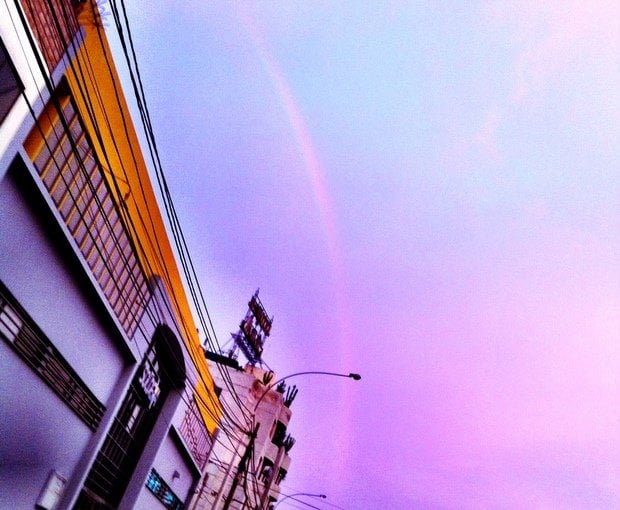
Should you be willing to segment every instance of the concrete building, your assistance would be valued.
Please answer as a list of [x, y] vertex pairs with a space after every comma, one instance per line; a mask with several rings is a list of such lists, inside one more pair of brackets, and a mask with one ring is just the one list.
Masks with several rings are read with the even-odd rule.
[[220, 408], [172, 247], [129, 113], [95, 3], [72, 0], [15, 0], [0, 4], [0, 413], [0, 509], [181, 509], [189, 504], [201, 483], [220, 417]]
[[[297, 392], [294, 387], [288, 389], [282, 384], [273, 386], [275, 375], [249, 364], [242, 369], [234, 359], [207, 353], [210, 368], [217, 386], [225, 388], [224, 377], [231, 381], [236, 395], [225, 389], [220, 394], [223, 411], [221, 429], [228, 431], [229, 439], [215, 443], [209, 462], [208, 474], [200, 491], [197, 509], [228, 509], [239, 510], [243, 508], [267, 509], [279, 498], [280, 484], [285, 478], [291, 462], [289, 451], [295, 440], [286, 432], [292, 415], [290, 406]], [[236, 432], [236, 437], [232, 437], [232, 431]], [[257, 432], [252, 439], [252, 431]]]

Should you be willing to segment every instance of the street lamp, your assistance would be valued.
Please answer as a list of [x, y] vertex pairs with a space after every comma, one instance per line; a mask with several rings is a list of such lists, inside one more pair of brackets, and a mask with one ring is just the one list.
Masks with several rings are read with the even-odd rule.
[[[361, 380], [361, 375], [354, 373], [347, 373], [349, 374], [321, 371], [304, 371], [288, 375], [279, 379], [267, 387], [254, 406], [253, 421], [255, 418], [257, 409], [263, 399], [275, 386], [288, 379], [299, 376], [306, 375], [320, 375], [340, 377], [350, 378], [356, 381]], [[259, 510], [264, 510], [267, 505], [267, 500], [280, 459], [282, 448], [279, 451], [279, 456], [274, 464], [271, 475], [265, 485], [265, 490], [260, 499]]]
[[277, 508], [282, 502], [289, 498], [294, 498], [294, 496], [305, 496], [319, 498], [326, 499], [327, 496], [324, 494], [315, 494], [300, 492], [292, 494], [286, 496], [276, 503], [276, 505], [272, 508]]
[[[253, 444], [258, 432], [258, 425], [254, 424], [257, 409], [263, 399], [272, 388], [285, 380], [302, 375], [321, 375], [350, 378], [357, 381], [361, 379], [360, 375], [356, 373], [347, 373], [349, 374], [321, 371], [305, 371], [291, 374], [281, 378], [268, 386], [257, 401], [254, 407], [252, 417], [252, 425], [249, 442], [244, 453], [239, 462], [237, 473], [234, 478], [227, 498], [224, 503], [223, 510], [228, 510], [230, 506], [234, 492], [240, 482], [241, 476], [245, 469], [254, 447]], [[259, 509], [262, 510], [266, 507], [266, 501], [272, 485], [275, 473], [275, 464], [271, 476], [266, 485], [265, 491], [260, 500]], [[232, 468], [232, 460], [225, 475], [224, 480], [213, 504], [212, 508], [215, 509], [224, 488], [225, 481]]]
[[356, 373], [351, 373], [347, 374], [322, 371], [305, 371], [303, 372], [299, 372], [288, 375], [279, 379], [267, 387], [257, 402], [254, 408], [254, 414], [256, 411], [260, 403], [267, 393], [274, 387], [280, 383], [288, 379], [299, 376], [304, 375], [325, 375], [330, 376], [350, 378], [358, 382], [361, 378], [361, 375]]

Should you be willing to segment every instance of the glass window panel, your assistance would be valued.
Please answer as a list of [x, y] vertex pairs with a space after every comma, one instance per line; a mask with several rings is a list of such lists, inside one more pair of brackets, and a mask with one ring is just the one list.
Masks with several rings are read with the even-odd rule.
[[48, 135], [46, 140], [48, 145], [53, 148], [57, 147], [59, 141], [64, 134], [64, 130], [62, 126], [59, 121], [59, 118], [55, 109], [51, 108], [48, 113], [48, 119], [54, 124]]
[[102, 286], [102, 290], [106, 296], [110, 295], [114, 287], [115, 283], [114, 278], [111, 277], [111, 272], [110, 274], [109, 266], [106, 266], [106, 268], [104, 271], [104, 279], [105, 277], [109, 278], [104, 286]]
[[66, 220], [67, 225], [70, 231], [71, 231], [75, 239], [75, 234], [76, 228], [80, 220], [80, 216], [74, 203]]
[[102, 181], [101, 181], [97, 183], [93, 182], [93, 184], [95, 187], [97, 196], [99, 200], [99, 203], [102, 204], [105, 199], [108, 195], [108, 191], [106, 186], [104, 182]]
[[77, 116], [73, 116], [69, 123], [69, 129], [73, 138], [76, 142], [77, 146], [79, 141], [83, 138], [84, 132], [80, 123]]
[[110, 282], [111, 274], [105, 263], [103, 259], [99, 259], [98, 265], [100, 263], [100, 273], [98, 279], [101, 289], [104, 290]]
[[138, 289], [142, 292], [146, 292], [146, 281], [144, 278], [140, 265], [136, 261], [134, 266], [132, 268], [132, 272], [134, 276], [136, 282], [140, 282], [140, 289]]
[[115, 246], [114, 245], [109, 255], [107, 260], [108, 266], [113, 273], [114, 275], [116, 266], [120, 263], [121, 259], [121, 256], [119, 251], [117, 247]]
[[102, 182], [103, 180], [102, 173], [100, 167], [93, 162], [92, 167], [89, 174], [90, 175], [90, 179], [92, 183], [94, 188], [97, 189]]
[[84, 255], [88, 254], [94, 243], [92, 237], [89, 232], [84, 238], [82, 242], [80, 247], [81, 251]]
[[107, 215], [110, 219], [110, 213], [113, 209], [113, 204], [111, 199], [109, 195], [108, 195], [104, 200], [102, 204], [102, 209], [105, 215]]
[[103, 247], [102, 251], [105, 258], [109, 257], [114, 247], [115, 239], [111, 236], [111, 231], [108, 224], [104, 224], [101, 230], [100, 235], [100, 240]]
[[97, 261], [101, 259], [98, 249], [95, 244], [91, 250], [91, 251], [87, 257], [87, 261], [90, 268], [92, 269], [94, 268]]
[[72, 152], [67, 159], [65, 164], [62, 168], [62, 172], [65, 179], [70, 188], [73, 190], [80, 187], [80, 183], [85, 183], [84, 179], [78, 181], [78, 178], [81, 174], [80, 162], [75, 156]]
[[76, 113], [71, 101], [70, 101], [68, 97], [67, 98], [63, 98], [64, 105], [62, 108], [63, 115], [66, 123], [70, 125], [74, 117], [76, 117]]
[[96, 221], [98, 216], [100, 216], [98, 207], [94, 197], [91, 196], [88, 204], [85, 209], [84, 213], [85, 221], [88, 227], [93, 235], [97, 240], [98, 236], [98, 231], [96, 227]]
[[93, 176], [99, 172], [99, 170], [96, 161], [91, 157], [89, 152], [83, 158], [83, 172], [88, 175], [90, 180], [92, 180]]
[[92, 196], [88, 189], [81, 189], [83, 190], [76, 189], [75, 192], [74, 198], [79, 211], [83, 215], [86, 222], [89, 223], [89, 218], [85, 216], [86, 211]]
[[63, 136], [60, 144], [56, 146], [53, 152], [53, 157], [59, 164], [63, 164], [67, 159], [72, 152], [71, 144], [69, 139], [66, 135]]
[[123, 297], [126, 297], [128, 293], [127, 287], [131, 284], [130, 278], [131, 274], [126, 264], [122, 264], [119, 268], [117, 275], [117, 280], [122, 291]]
[[80, 220], [77, 227], [75, 231], [74, 238], [77, 244], [81, 245], [84, 239], [87, 234], [87, 229], [85, 224], [82, 220], [79, 214], [76, 211], [75, 216], [79, 218]]
[[40, 174], [45, 178], [45, 176], [49, 170], [49, 167], [45, 166], [49, 163], [51, 155], [50, 149], [48, 147], [49, 144], [44, 144], [40, 152], [37, 157], [33, 162], [35, 167]]
[[65, 183], [63, 178], [58, 178], [54, 184], [54, 188], [51, 189], [51, 196], [53, 200], [56, 205], [60, 204], [62, 200], [65, 196], [67, 192], [67, 187]]
[[50, 160], [48, 165], [45, 170], [43, 181], [45, 185], [48, 190], [52, 189], [56, 184], [56, 182], [60, 177], [59, 169], [54, 161]]
[[126, 235], [123, 235], [120, 242], [123, 253], [126, 260], [130, 260], [132, 258], [133, 254], [132, 248]]
[[117, 214], [114, 212], [110, 214], [110, 216], [116, 218], [116, 220], [113, 225], [113, 232], [116, 238], [120, 238], [123, 232], [123, 228], [120, 219]]
[[105, 218], [98, 207], [95, 212], [95, 217], [93, 221], [93, 229], [95, 230], [97, 237], [97, 241], [103, 246], [107, 237], [109, 237], [108, 231], [105, 224]]
[[68, 193], [67, 193], [59, 206], [59, 210], [61, 214], [64, 219], [68, 218], [70, 213], [73, 208], [74, 210], [74, 203], [72, 199], [69, 195]]
[[[115, 312], [119, 315], [119, 310], [120, 306], [117, 305], [117, 301], [120, 294], [118, 289], [116, 285], [112, 285], [109, 290], [108, 294], [106, 294], [107, 298]], [[122, 321], [122, 317], [119, 316], [119, 317]]]

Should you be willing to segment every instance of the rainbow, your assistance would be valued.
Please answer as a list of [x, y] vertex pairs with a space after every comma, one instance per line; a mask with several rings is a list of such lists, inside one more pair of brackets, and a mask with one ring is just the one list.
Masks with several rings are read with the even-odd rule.
[[[294, 139], [299, 149], [301, 158], [308, 175], [311, 187], [320, 215], [324, 227], [330, 263], [333, 272], [334, 286], [339, 334], [338, 346], [341, 365], [335, 369], [343, 371], [353, 370], [353, 349], [354, 339], [353, 335], [351, 306], [348, 291], [347, 279], [338, 226], [320, 159], [312, 141], [310, 134], [291, 88], [282, 70], [273, 56], [251, 17], [239, 5], [238, 14], [258, 54], [261, 63], [271, 83], [287, 117]], [[349, 385], [344, 385], [341, 408], [346, 418], [345, 429], [342, 440], [348, 441], [351, 436], [352, 398]], [[343, 472], [345, 458], [340, 457], [340, 471]], [[341, 444], [342, 451], [349, 451], [348, 445]]]

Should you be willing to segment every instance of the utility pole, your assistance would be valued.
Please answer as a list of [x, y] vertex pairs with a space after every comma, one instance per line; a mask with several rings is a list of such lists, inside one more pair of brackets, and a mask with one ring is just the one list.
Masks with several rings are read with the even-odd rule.
[[223, 494], [225, 486], [231, 471], [234, 463], [237, 457], [238, 452], [241, 445], [241, 441], [238, 441], [234, 451], [233, 456], [228, 464], [226, 471], [222, 479], [219, 490], [211, 507], [211, 510], [217, 510], [217, 506]]
[[247, 471], [247, 466], [254, 448], [254, 444], [260, 424], [258, 423], [251, 434], [249, 443], [244, 454], [240, 460], [237, 471], [222, 510], [228, 510], [234, 497], [235, 491], [241, 481], [242, 477]]
[[275, 462], [272, 471], [265, 484], [265, 489], [260, 499], [258, 510], [267, 510], [269, 503], [269, 498], [272, 486], [279, 475], [280, 468], [285, 454], [289, 452], [292, 447], [295, 443], [295, 439], [288, 434], [287, 436], [283, 438], [278, 450]]
[[285, 447], [283, 445], [279, 447], [278, 452], [273, 468], [269, 477], [265, 484], [265, 488], [260, 500], [259, 506], [259, 510], [266, 510], [267, 506], [269, 502], [269, 496], [274, 480], [278, 475], [281, 463], [284, 456], [285, 451]]
[[203, 468], [202, 481], [197, 484], [196, 488], [195, 493], [188, 507], [191, 510], [196, 510], [205, 492], [206, 486], [209, 476], [207, 472], [208, 460], [213, 450], [215, 443], [218, 439], [220, 429], [216, 429], [214, 433], [212, 441], [208, 452], [206, 456], [205, 468]]

